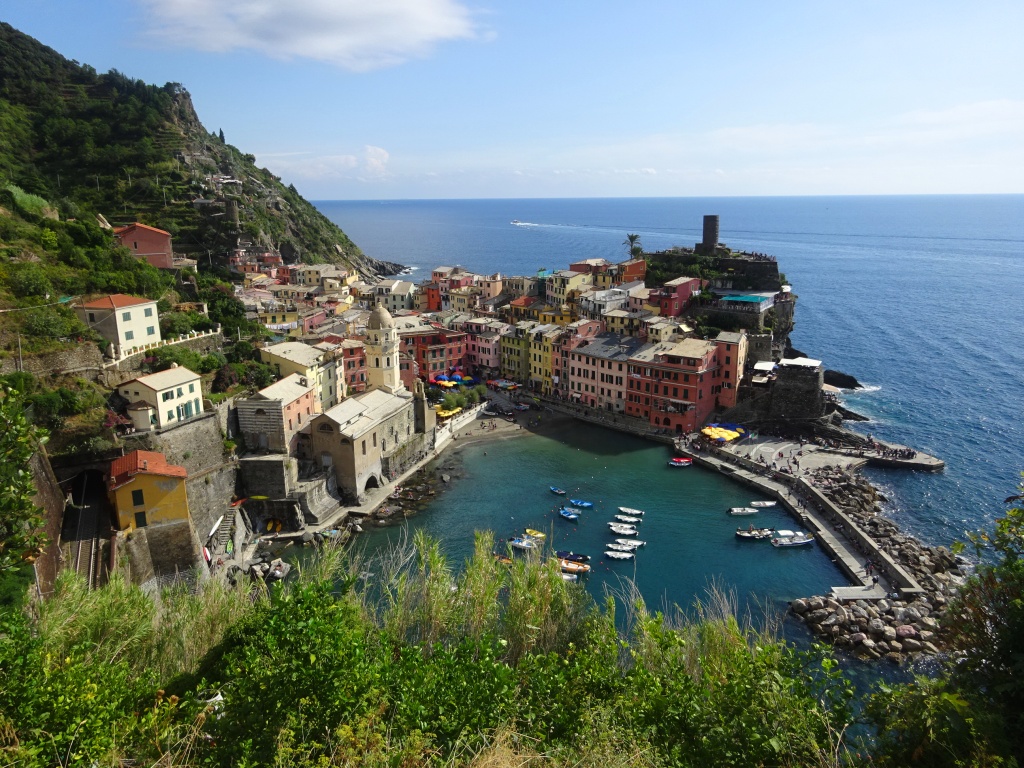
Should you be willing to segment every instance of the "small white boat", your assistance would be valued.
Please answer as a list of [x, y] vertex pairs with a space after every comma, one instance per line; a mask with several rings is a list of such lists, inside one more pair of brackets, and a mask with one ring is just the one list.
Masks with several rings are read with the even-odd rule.
[[574, 573], [562, 573], [561, 576], [563, 581], [574, 582], [578, 580], [578, 575]]
[[537, 550], [537, 543], [534, 539], [527, 537], [518, 537], [510, 540], [508, 545], [514, 548], [527, 551]]
[[614, 515], [614, 519], [620, 522], [634, 524], [643, 522], [642, 518], [626, 515]]
[[791, 547], [807, 545], [813, 543], [814, 539], [813, 535], [809, 533], [799, 532], [790, 537], [781, 537], [773, 538], [771, 544], [776, 547]]
[[737, 507], [728, 509], [728, 514], [735, 516], [742, 516], [753, 515], [757, 513], [757, 509], [752, 507]]
[[610, 543], [606, 545], [608, 549], [621, 552], [632, 552], [637, 548], [628, 546], [623, 544], [615, 543]]
[[777, 501], [753, 501], [749, 503], [751, 507], [760, 508], [764, 508], [773, 507], [777, 505]]
[[739, 538], [757, 540], [771, 538], [776, 535], [776, 531], [771, 528], [738, 528], [735, 535]]
[[639, 533], [636, 528], [632, 526], [624, 524], [611, 523], [610, 528], [611, 532], [619, 536], [635, 536]]
[[642, 540], [637, 540], [627, 539], [621, 538], [623, 539], [615, 539], [615, 543], [625, 546], [629, 547], [631, 549], [636, 549], [645, 546], [647, 542]]
[[638, 517], [641, 517], [646, 513], [642, 510], [621, 506], [617, 508], [622, 514]]
[[610, 559], [621, 560], [628, 560], [634, 558], [634, 554], [631, 552], [625, 552], [610, 550], [604, 552], [604, 555]]

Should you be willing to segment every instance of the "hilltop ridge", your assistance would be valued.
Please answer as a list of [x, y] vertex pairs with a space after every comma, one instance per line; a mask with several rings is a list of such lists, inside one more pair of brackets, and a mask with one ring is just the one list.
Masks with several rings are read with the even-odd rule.
[[223, 132], [211, 133], [202, 125], [187, 90], [178, 82], [155, 86], [113, 70], [105, 74], [69, 59], [0, 21], [0, 187], [12, 185], [51, 203], [46, 215], [64, 219], [94, 217], [97, 213], [116, 226], [137, 221], [171, 232], [176, 250], [186, 256], [203, 256], [204, 266], [220, 266], [234, 247], [252, 245], [279, 251], [287, 261], [340, 263], [368, 276], [400, 272], [403, 266], [371, 259], [338, 227], [269, 169], [256, 167], [254, 157], [225, 142]]

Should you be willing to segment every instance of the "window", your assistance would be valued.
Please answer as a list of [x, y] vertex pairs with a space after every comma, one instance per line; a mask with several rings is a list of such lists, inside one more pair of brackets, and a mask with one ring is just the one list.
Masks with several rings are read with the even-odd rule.
[[183, 389], [179, 386], [176, 391], [178, 397], [183, 397]]
[[131, 319], [131, 313], [129, 312], [123, 312], [122, 315], [122, 320], [125, 321], [130, 321]]
[[364, 439], [361, 443], [362, 453], [362, 455], [366, 456], [366, 442]]
[[153, 315], [153, 309], [150, 307], [148, 307], [144, 309], [144, 316], [147, 317], [152, 317]]
[[94, 323], [95, 321], [95, 314], [91, 312], [89, 313], [88, 314], [88, 319], [90, 323]]
[[174, 391], [168, 391], [161, 394], [161, 399], [165, 402], [174, 399]]
[[134, 338], [134, 332], [130, 330], [125, 332], [125, 340], [133, 340]]
[[169, 422], [174, 420], [174, 411], [172, 410], [168, 410], [167, 413], [167, 421]]
[[143, 506], [145, 502], [144, 501], [144, 491], [140, 489], [138, 490], [133, 490], [131, 493], [133, 506]]
[[140, 512], [136, 512], [134, 516], [135, 520], [135, 527], [137, 528], [146, 527], [147, 523], [146, 512], [141, 510]]
[[189, 392], [192, 393], [194, 392], [194, 382], [189, 384]]
[[150, 336], [155, 335], [155, 328], [154, 326], [150, 326], [148, 327], [147, 328], [147, 335]]

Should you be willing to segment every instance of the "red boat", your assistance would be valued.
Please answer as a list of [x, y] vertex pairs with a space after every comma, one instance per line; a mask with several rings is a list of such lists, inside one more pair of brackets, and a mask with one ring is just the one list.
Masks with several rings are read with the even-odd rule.
[[691, 465], [693, 461], [692, 458], [676, 457], [669, 460], [668, 465], [672, 467], [687, 467]]

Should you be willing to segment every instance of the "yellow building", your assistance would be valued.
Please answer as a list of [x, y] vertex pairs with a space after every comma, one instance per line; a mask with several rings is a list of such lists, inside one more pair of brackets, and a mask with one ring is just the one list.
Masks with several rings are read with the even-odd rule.
[[560, 326], [547, 324], [534, 327], [529, 336], [530, 347], [529, 352], [529, 378], [531, 389], [550, 395], [553, 391], [553, 380], [552, 376], [553, 366], [552, 355], [558, 352], [557, 342], [564, 329]]
[[574, 272], [570, 270], [562, 270], [552, 274], [546, 281], [546, 298], [547, 302], [557, 307], [563, 304], [571, 303], [574, 297], [586, 289], [594, 285], [593, 277], [589, 274], [581, 272]]
[[521, 321], [501, 337], [501, 376], [520, 383], [524, 383], [530, 378], [530, 337], [532, 330], [538, 324], [532, 321]]
[[260, 350], [261, 361], [273, 367], [278, 376], [283, 377], [296, 373], [305, 378], [314, 386], [323, 411], [337, 404], [345, 396], [344, 380], [336, 381], [336, 362], [334, 356], [329, 351], [295, 341], [278, 343]]
[[131, 531], [145, 526], [185, 522], [189, 520], [189, 512], [185, 484], [187, 473], [184, 467], [169, 464], [162, 453], [136, 450], [112, 461], [108, 486], [108, 495], [117, 515], [119, 529]]

